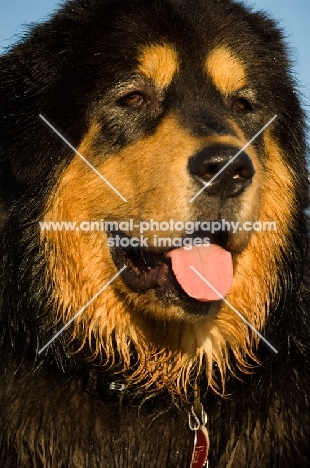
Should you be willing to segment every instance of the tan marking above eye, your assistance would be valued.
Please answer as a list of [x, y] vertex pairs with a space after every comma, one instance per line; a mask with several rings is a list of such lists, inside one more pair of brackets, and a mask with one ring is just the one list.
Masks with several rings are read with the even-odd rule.
[[214, 48], [206, 59], [205, 68], [207, 73], [216, 87], [223, 95], [228, 96], [243, 88], [247, 83], [245, 66], [240, 58], [239, 59], [235, 53], [227, 47], [222, 46]]
[[160, 88], [165, 88], [169, 86], [174, 76], [178, 69], [178, 59], [176, 51], [171, 45], [168, 44], [164, 45], [154, 44], [146, 46], [142, 50], [139, 59], [139, 64], [138, 71], [142, 73], [153, 81]]

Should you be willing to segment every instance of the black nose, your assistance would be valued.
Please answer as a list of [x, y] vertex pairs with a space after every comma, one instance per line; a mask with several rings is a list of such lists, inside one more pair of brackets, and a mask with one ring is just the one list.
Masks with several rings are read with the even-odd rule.
[[202, 181], [207, 183], [211, 181], [205, 190], [208, 194], [224, 197], [233, 197], [242, 193], [246, 187], [250, 185], [255, 172], [252, 162], [249, 156], [243, 150], [236, 158], [235, 156], [241, 150], [232, 146], [215, 145], [205, 148], [191, 158], [189, 162], [189, 169], [192, 175], [201, 177]]

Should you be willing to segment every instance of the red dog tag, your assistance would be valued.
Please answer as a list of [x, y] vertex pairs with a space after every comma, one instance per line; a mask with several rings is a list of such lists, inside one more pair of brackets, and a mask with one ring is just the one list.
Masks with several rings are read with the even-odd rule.
[[192, 458], [190, 468], [204, 468], [204, 467], [208, 468], [207, 460], [208, 456], [209, 444], [208, 432], [205, 426], [201, 425], [198, 430], [194, 431], [194, 442], [193, 447]]

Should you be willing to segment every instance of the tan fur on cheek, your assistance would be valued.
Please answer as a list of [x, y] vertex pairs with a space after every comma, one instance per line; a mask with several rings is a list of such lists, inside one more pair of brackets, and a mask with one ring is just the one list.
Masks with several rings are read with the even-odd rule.
[[[77, 223], [78, 230], [68, 231], [42, 232], [42, 244], [45, 248], [49, 271], [48, 275], [54, 286], [55, 315], [53, 323], [66, 323], [80, 311], [104, 286], [117, 272], [107, 245], [107, 234], [102, 232], [84, 232], [79, 226], [81, 222], [95, 220], [99, 217], [118, 219], [126, 219], [130, 216], [141, 218], [141, 214], [154, 218], [154, 211], [149, 211], [155, 202], [163, 220], [167, 218], [167, 213], [171, 215], [166, 199], [159, 195], [165, 178], [176, 172], [171, 182], [178, 189], [180, 182], [180, 176], [185, 179], [187, 156], [198, 147], [197, 141], [189, 138], [187, 132], [178, 128], [175, 121], [167, 120], [157, 134], [125, 149], [119, 154], [109, 157], [102, 156], [103, 161], [95, 167], [130, 200], [125, 204], [79, 157], [75, 157], [64, 172], [55, 193], [51, 197], [47, 206], [44, 221], [68, 221]], [[92, 357], [100, 357], [113, 365], [116, 350], [122, 361], [124, 369], [129, 369], [131, 365], [131, 343], [133, 343], [139, 357], [139, 367], [132, 378], [141, 383], [145, 379], [159, 387], [175, 386], [175, 382], [183, 379], [180, 375], [189, 371], [180, 367], [179, 353], [174, 358], [172, 352], [166, 349], [159, 351], [156, 339], [150, 343], [141, 323], [135, 319], [135, 314], [140, 312], [132, 302], [136, 295], [132, 294], [132, 299], [126, 300], [122, 292], [124, 286], [121, 279], [117, 278], [108, 288], [77, 317], [70, 328], [71, 340], [76, 339], [75, 349], [89, 346]], [[79, 152], [95, 165], [92, 147], [97, 127], [93, 124], [79, 148]], [[184, 167], [179, 165], [180, 151], [170, 151], [173, 147], [170, 134], [173, 130], [184, 152]], [[154, 156], [166, 160], [166, 166], [159, 167]], [[162, 157], [164, 147], [168, 147], [167, 159]], [[188, 201], [189, 195], [184, 191], [184, 203]], [[150, 173], [156, 175], [155, 181], [150, 177]], [[181, 362], [189, 359], [185, 356]], [[145, 204], [140, 203], [144, 198]]]

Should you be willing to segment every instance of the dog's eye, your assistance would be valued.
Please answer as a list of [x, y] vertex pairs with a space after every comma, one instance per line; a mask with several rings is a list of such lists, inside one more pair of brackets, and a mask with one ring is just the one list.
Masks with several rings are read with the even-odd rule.
[[133, 91], [119, 98], [117, 102], [119, 106], [130, 108], [138, 108], [142, 106], [147, 100], [145, 95], [142, 92], [138, 91]]
[[231, 109], [233, 113], [244, 113], [249, 112], [253, 110], [253, 107], [251, 103], [248, 99], [242, 97], [238, 97], [233, 100], [231, 105]]

